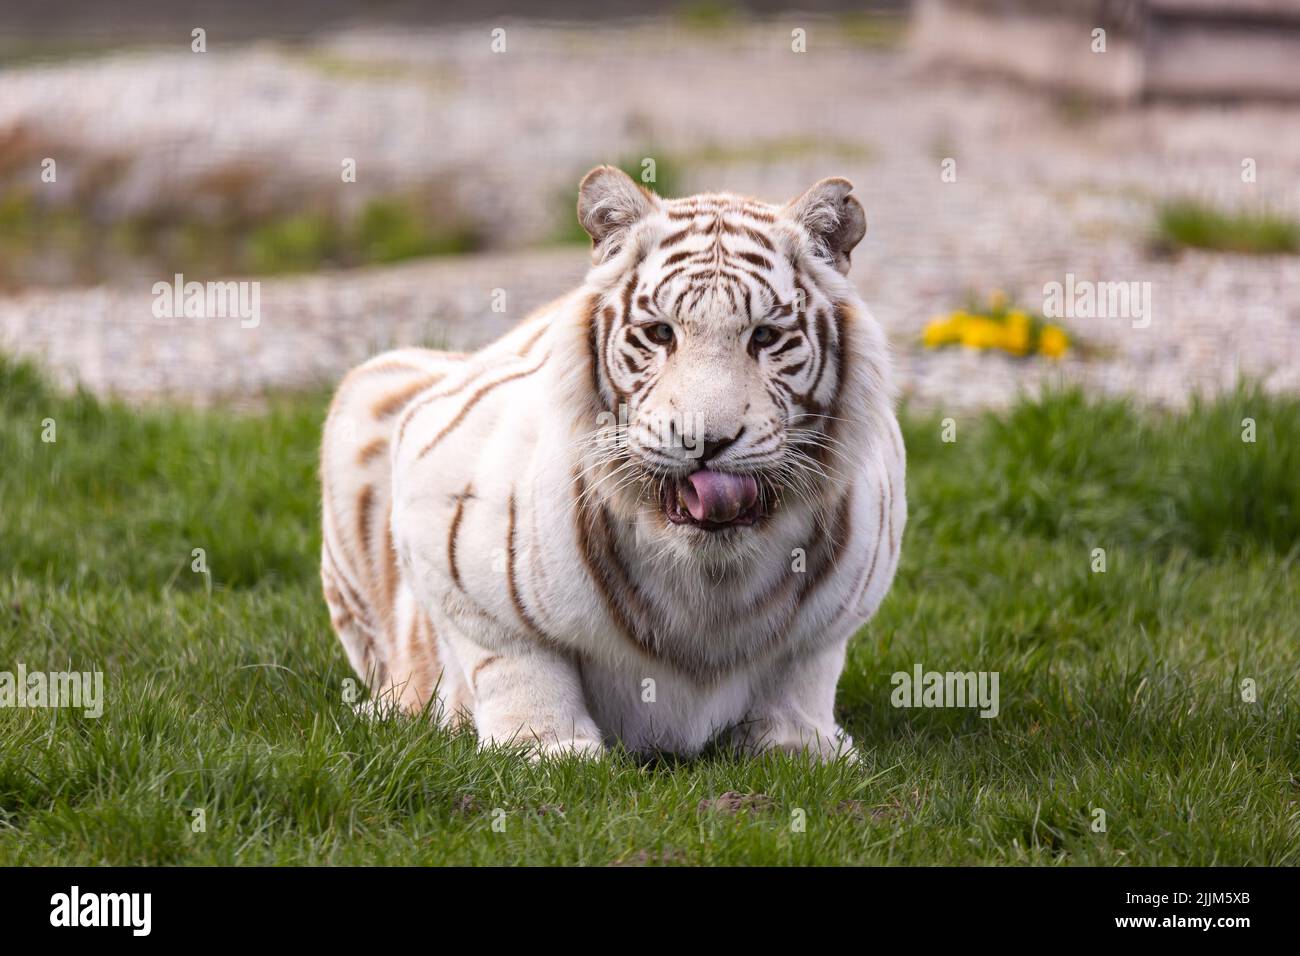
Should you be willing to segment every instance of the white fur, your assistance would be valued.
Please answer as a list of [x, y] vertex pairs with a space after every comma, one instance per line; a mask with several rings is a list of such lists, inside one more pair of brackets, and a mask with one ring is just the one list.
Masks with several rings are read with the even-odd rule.
[[[602, 257], [579, 290], [541, 309], [505, 338], [467, 359], [408, 349], [374, 358], [340, 386], [323, 441], [325, 580], [335, 623], [356, 670], [407, 711], [433, 705], [444, 718], [470, 720], [484, 744], [530, 743], [542, 753], [598, 753], [616, 740], [631, 749], [694, 753], [722, 735], [754, 751], [777, 748], [829, 757], [851, 746], [832, 713], [847, 641], [874, 613], [892, 582], [906, 516], [903, 447], [894, 414], [888, 355], [881, 330], [795, 208], [782, 209], [766, 231], [781, 255], [770, 279], [784, 297], [797, 267], [821, 302], [839, 303], [848, 315], [849, 356], [836, 435], [841, 450], [809, 498], [791, 497], [759, 527], [715, 533], [666, 525], [592, 446], [603, 404], [593, 395], [588, 326], [593, 311], [617, 300], [632, 267], [657, 276], [656, 245], [678, 226], [666, 213], [682, 206], [649, 197], [640, 217], [597, 246]], [[753, 436], [780, 417], [764, 396], [761, 368], [741, 345], [752, 321], [730, 313], [720, 294], [711, 294], [680, 318], [680, 346], [660, 361], [657, 386], [632, 412], [631, 447], [667, 406], [696, 413], [701, 428], [729, 435], [743, 423]], [[630, 640], [582, 554], [575, 501], [575, 474], [585, 470], [586, 502], [607, 508], [630, 582], [664, 624], [656, 654]], [[847, 538], [816, 589], [788, 615], [789, 602], [764, 611], [764, 595], [785, 592], [796, 553], [822, 548], [812, 522], [849, 491]], [[441, 377], [407, 402], [401, 414], [379, 422], [370, 412], [383, 397], [423, 377]], [[397, 559], [392, 601], [385, 603], [386, 518]], [[389, 453], [358, 464], [358, 447], [385, 438]], [[590, 208], [625, 211], [637, 203], [597, 194]], [[815, 202], [816, 228], [834, 228], [830, 205]], [[456, 522], [454, 572], [447, 541]]]

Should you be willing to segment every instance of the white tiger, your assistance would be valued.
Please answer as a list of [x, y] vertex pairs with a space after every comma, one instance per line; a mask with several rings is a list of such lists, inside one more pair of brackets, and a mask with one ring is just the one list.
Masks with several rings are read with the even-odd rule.
[[528, 744], [534, 754], [597, 753], [617, 741], [632, 751], [695, 753], [717, 738], [756, 752], [774, 747], [828, 758], [852, 747], [832, 712], [847, 641], [874, 613], [893, 580], [905, 521], [904, 460], [886, 342], [846, 276], [851, 251], [865, 233], [865, 215], [844, 179], [826, 179], [781, 208], [728, 194], [661, 200], [612, 167], [597, 167], [580, 184], [577, 215], [593, 239], [593, 266], [579, 289], [538, 310], [504, 338], [472, 355], [403, 348], [371, 359], [343, 379], [326, 422], [322, 450], [324, 590], [334, 625], [354, 667], [369, 683], [378, 703], [471, 723], [483, 744]]

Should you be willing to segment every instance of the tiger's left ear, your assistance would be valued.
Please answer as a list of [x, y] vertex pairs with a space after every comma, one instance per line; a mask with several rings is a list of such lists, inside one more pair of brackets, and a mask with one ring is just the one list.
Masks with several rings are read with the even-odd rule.
[[853, 186], [847, 179], [832, 177], [820, 181], [784, 207], [783, 214], [804, 227], [818, 245], [820, 253], [842, 274], [848, 274], [851, 252], [864, 236], [866, 231], [866, 217], [862, 206], [851, 193]]

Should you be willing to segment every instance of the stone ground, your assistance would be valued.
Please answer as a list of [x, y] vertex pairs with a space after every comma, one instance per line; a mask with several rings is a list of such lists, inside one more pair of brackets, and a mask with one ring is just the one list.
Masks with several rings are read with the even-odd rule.
[[[1276, 104], [1088, 106], [918, 65], [902, 50], [849, 43], [833, 23], [802, 18], [703, 32], [655, 22], [585, 31], [520, 22], [507, 24], [507, 53], [491, 54], [487, 25], [428, 34], [349, 31], [294, 48], [260, 44], [206, 53], [140, 51], [0, 70], [0, 173], [37, 169], [43, 155], [62, 156], [58, 188], [71, 196], [102, 180], [95, 206], [107, 218], [229, 202], [266, 215], [326, 196], [340, 205], [414, 185], [445, 195], [451, 213], [482, 225], [493, 252], [261, 281], [261, 324], [245, 330], [236, 319], [155, 319], [151, 287], [162, 275], [130, 275], [103, 287], [30, 289], [0, 297], [0, 350], [39, 357], [63, 381], [135, 401], [250, 402], [270, 390], [320, 385], [379, 348], [413, 341], [467, 348], [489, 340], [537, 305], [573, 286], [588, 262], [582, 247], [553, 243], [579, 175], [592, 164], [649, 157], [677, 171], [677, 191], [729, 190], [781, 201], [828, 174], [852, 178], [868, 213], [869, 233], [855, 256], [853, 276], [894, 343], [903, 393], [918, 405], [953, 409], [1004, 405], [1020, 391], [1063, 380], [1170, 406], [1250, 377], [1275, 390], [1300, 391], [1300, 257], [1254, 257], [1202, 252], [1156, 255], [1150, 241], [1156, 201], [1187, 195], [1300, 216], [1300, 108]], [[1065, 321], [1086, 347], [1060, 363], [956, 350], [925, 352], [918, 339], [926, 320], [998, 288], [1029, 310], [1042, 310], [1045, 282], [1065, 282], [1067, 273], [1087, 282], [1151, 282], [1153, 316], [1145, 329], [1124, 318]], [[807, 20], [808, 53], [790, 52], [790, 30]], [[338, 182], [341, 158], [357, 158], [358, 183]], [[943, 158], [956, 159], [957, 182], [940, 181]], [[1241, 182], [1243, 158], [1256, 160], [1257, 182]], [[492, 311], [495, 289], [506, 290], [506, 312]]]

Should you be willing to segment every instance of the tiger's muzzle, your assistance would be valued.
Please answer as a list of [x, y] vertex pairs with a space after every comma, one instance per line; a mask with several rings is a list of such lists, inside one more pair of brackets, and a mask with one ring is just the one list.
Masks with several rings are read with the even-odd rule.
[[764, 515], [764, 510], [760, 501], [758, 482], [754, 476], [710, 469], [702, 467], [686, 475], [676, 477], [664, 482], [662, 504], [666, 518], [674, 525], [689, 525], [708, 531], [751, 526]]

